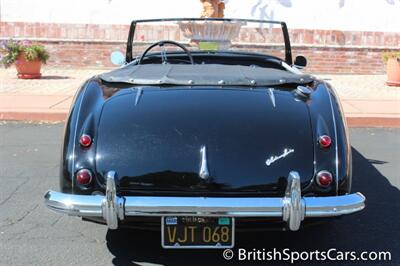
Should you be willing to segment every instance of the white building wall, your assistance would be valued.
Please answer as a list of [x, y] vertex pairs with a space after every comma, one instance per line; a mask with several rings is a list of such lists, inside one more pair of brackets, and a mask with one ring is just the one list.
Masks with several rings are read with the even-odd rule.
[[[249, 18], [286, 21], [290, 28], [331, 29], [338, 30], [400, 32], [400, 0], [226, 0], [227, 4], [225, 12], [226, 17]], [[137, 0], [0, 0], [0, 21], [27, 22], [71, 23], [106, 24], [129, 24], [132, 19], [171, 17], [198, 17], [202, 9], [200, 0], [149, 0], [145, 1]]]

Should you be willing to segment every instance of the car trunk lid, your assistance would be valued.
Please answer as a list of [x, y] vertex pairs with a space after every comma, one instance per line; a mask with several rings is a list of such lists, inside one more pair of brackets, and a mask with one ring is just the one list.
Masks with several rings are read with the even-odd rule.
[[[117, 172], [121, 191], [150, 191], [185, 193], [200, 192], [219, 193], [242, 192], [266, 192], [272, 194], [283, 194], [286, 184], [286, 179], [290, 171], [298, 171], [303, 185], [309, 182], [313, 175], [313, 139], [308, 111], [306, 103], [296, 98], [290, 90], [223, 88], [184, 88], [180, 87], [160, 88], [134, 88], [131, 93], [112, 98], [105, 103], [100, 121], [96, 145], [96, 166], [100, 182], [104, 182], [104, 176], [107, 171], [113, 170]], [[200, 171], [205, 162], [209, 174], [207, 178], [200, 176]], [[206, 149], [205, 154], [200, 153], [202, 146]]]

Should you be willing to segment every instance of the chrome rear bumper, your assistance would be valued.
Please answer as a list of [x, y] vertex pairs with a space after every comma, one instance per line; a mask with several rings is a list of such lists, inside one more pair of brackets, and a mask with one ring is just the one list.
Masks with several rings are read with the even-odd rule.
[[297, 172], [290, 172], [284, 198], [229, 198], [197, 197], [135, 196], [129, 197], [117, 196], [114, 177], [116, 172], [110, 171], [107, 175], [107, 187], [105, 196], [95, 195], [77, 195], [48, 191], [45, 196], [45, 203], [51, 210], [73, 216], [90, 217], [103, 217], [110, 229], [117, 229], [119, 220], [123, 220], [127, 216], [218, 216], [241, 217], [282, 217], [283, 221], [287, 222], [290, 230], [297, 231], [305, 217], [330, 217], [353, 213], [362, 210], [365, 206], [365, 198], [361, 193], [357, 193], [340, 196], [320, 197], [301, 197], [300, 179]]

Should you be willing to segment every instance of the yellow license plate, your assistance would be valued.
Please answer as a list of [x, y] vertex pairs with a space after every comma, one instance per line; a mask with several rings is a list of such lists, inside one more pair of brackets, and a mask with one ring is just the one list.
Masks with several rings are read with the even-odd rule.
[[161, 232], [162, 246], [165, 248], [232, 248], [234, 244], [234, 219], [231, 217], [208, 217], [186, 216], [167, 216], [162, 218], [162, 228]]

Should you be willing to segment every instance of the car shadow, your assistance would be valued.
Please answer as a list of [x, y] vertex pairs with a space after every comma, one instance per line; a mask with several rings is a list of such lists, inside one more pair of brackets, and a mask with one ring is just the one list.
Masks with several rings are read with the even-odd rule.
[[[391, 185], [387, 178], [380, 173], [372, 164], [380, 161], [363, 157], [358, 151], [353, 148], [353, 191], [361, 191], [367, 198], [367, 206], [364, 211], [329, 222], [321, 225], [309, 227], [297, 232], [277, 232], [237, 233], [234, 253], [239, 248], [245, 248], [250, 252], [253, 248], [267, 251], [276, 249], [281, 251], [288, 247], [293, 251], [326, 251], [332, 248], [342, 251], [354, 251], [358, 252], [369, 251], [390, 251], [392, 255], [392, 263], [399, 262], [400, 246], [400, 193], [399, 189]], [[115, 265], [138, 265], [144, 262], [167, 265], [207, 265], [222, 264], [229, 261], [222, 259], [222, 250], [166, 250], [161, 248], [160, 241], [160, 232], [133, 230], [123, 230], [113, 231], [109, 230], [106, 237], [108, 250], [115, 256], [111, 262]], [[234, 258], [229, 264], [241, 262]]]
[[45, 75], [41, 77], [41, 79], [50, 80], [58, 80], [67, 79], [71, 79], [71, 77], [67, 76], [50, 75], [49, 75]]

